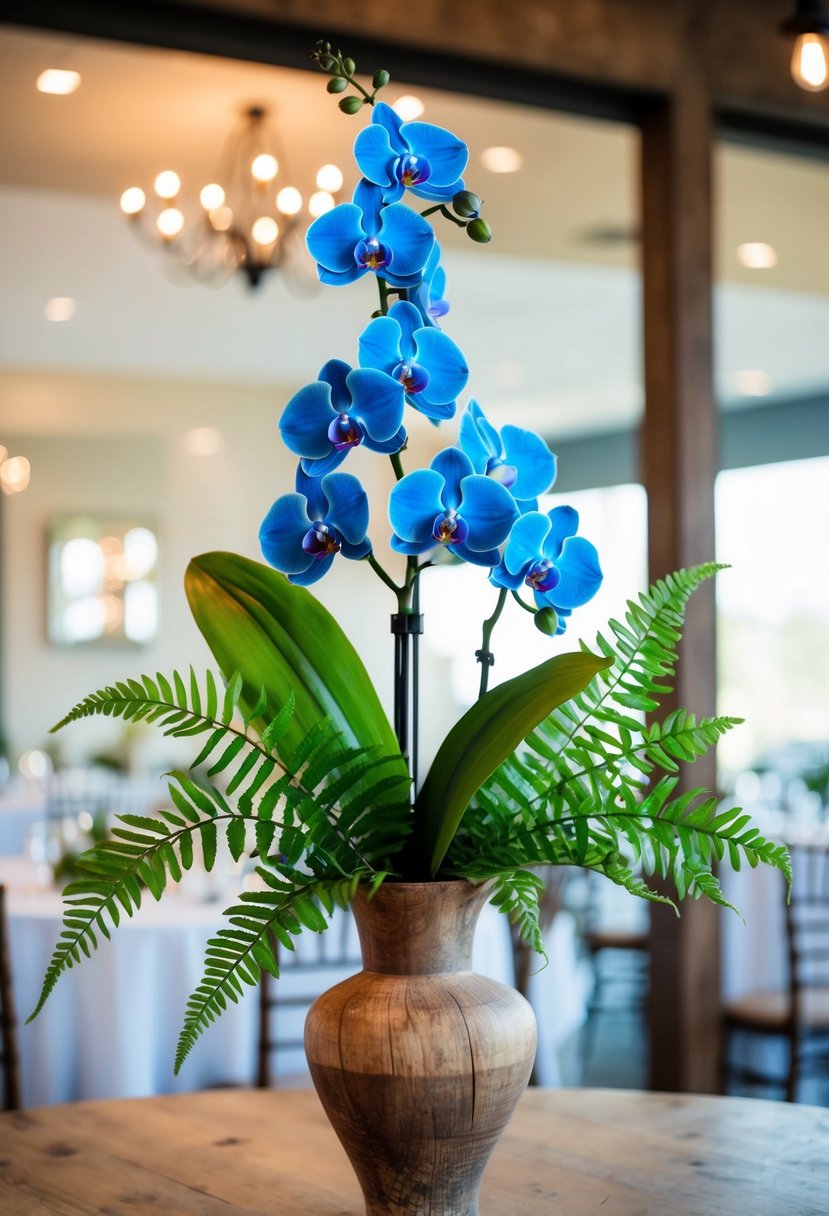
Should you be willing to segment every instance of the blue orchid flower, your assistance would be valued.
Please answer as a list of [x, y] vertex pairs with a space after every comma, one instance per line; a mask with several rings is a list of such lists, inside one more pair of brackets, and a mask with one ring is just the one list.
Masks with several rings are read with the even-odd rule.
[[459, 557], [475, 565], [492, 566], [499, 562], [500, 555], [497, 547], [506, 539], [519, 513], [511, 494], [494, 480], [474, 473], [470, 460], [459, 448], [451, 447], [439, 452], [428, 469], [416, 470], [402, 478], [390, 492], [389, 514], [394, 532], [391, 541], [392, 548], [404, 554], [421, 554], [441, 543]]
[[442, 251], [439, 244], [436, 240], [422, 273], [422, 280], [418, 287], [409, 293], [409, 298], [419, 310], [424, 324], [428, 326], [437, 327], [438, 319], [446, 315], [450, 308], [449, 301], [445, 298], [446, 284], [446, 274], [441, 264]]
[[465, 144], [449, 131], [429, 123], [417, 122], [403, 122], [390, 106], [380, 101], [373, 107], [371, 124], [357, 135], [354, 148], [355, 159], [364, 177], [382, 188], [387, 203], [397, 201], [407, 188], [420, 198], [437, 201], [447, 201], [464, 188], [462, 176], [468, 160], [468, 150]]
[[579, 520], [578, 513], [570, 506], [555, 507], [547, 514], [535, 511], [524, 514], [515, 522], [506, 544], [501, 562], [490, 574], [491, 581], [498, 586], [516, 590], [523, 584], [531, 588], [538, 608], [552, 607], [559, 616], [558, 633], [565, 632], [566, 620], [574, 609], [588, 602], [600, 587], [603, 577], [595, 547], [586, 539], [576, 536]]
[[356, 477], [343, 473], [333, 473], [318, 479], [307, 476], [300, 467], [296, 478], [297, 492], [281, 496], [274, 502], [261, 526], [259, 537], [262, 553], [270, 564], [287, 575], [290, 582], [303, 586], [313, 584], [327, 572], [338, 552], [351, 559], [360, 559], [371, 553], [372, 547], [367, 537], [369, 510], [367, 495]]
[[335, 470], [345, 459], [352, 448], [361, 445], [374, 452], [389, 454], [399, 451], [406, 442], [406, 432], [402, 425], [404, 409], [404, 387], [399, 381], [377, 369], [353, 369], [342, 360], [330, 360], [321, 369], [318, 380], [303, 387], [289, 400], [280, 419], [279, 428], [285, 445], [301, 459], [302, 471], [313, 477], [320, 477]]
[[384, 207], [381, 187], [362, 180], [354, 191], [353, 202], [340, 204], [314, 221], [306, 235], [307, 248], [317, 263], [318, 276], [322, 282], [335, 285], [349, 284], [369, 272], [377, 273], [393, 286], [417, 288], [434, 243], [434, 233], [427, 221], [407, 206], [395, 203]]
[[522, 513], [536, 509], [538, 496], [547, 492], [554, 482], [557, 474], [557, 460], [542, 438], [535, 433], [512, 425], [505, 425], [500, 431], [490, 424], [478, 403], [471, 399], [461, 420], [459, 440], [460, 446], [472, 462], [475, 471], [496, 479], [512, 493]]
[[420, 311], [411, 303], [399, 300], [389, 311], [388, 315], [375, 318], [368, 325], [359, 339], [359, 360], [362, 368], [373, 368], [385, 372], [404, 386], [406, 400], [417, 410], [436, 422], [454, 417], [457, 397], [467, 383], [469, 370], [462, 352], [450, 338], [437, 328], [423, 326]]

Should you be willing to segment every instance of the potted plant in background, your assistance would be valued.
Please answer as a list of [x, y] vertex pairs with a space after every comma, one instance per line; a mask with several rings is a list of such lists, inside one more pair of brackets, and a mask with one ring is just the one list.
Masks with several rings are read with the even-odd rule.
[[[317, 1091], [358, 1173], [369, 1212], [473, 1214], [485, 1163], [527, 1080], [536, 1043], [532, 1013], [517, 993], [470, 973], [471, 942], [478, 911], [489, 898], [543, 951], [538, 915], [542, 865], [573, 865], [595, 870], [639, 897], [670, 903], [647, 885], [650, 874], [672, 880], [679, 895], [725, 902], [712, 869], [716, 861], [768, 863], [789, 874], [786, 850], [764, 839], [739, 809], [723, 809], [707, 790], [676, 791], [680, 765], [700, 757], [737, 720], [678, 711], [647, 722], [671, 684], [686, 599], [717, 568], [713, 563], [660, 580], [587, 648], [560, 654], [489, 690], [493, 630], [510, 595], [554, 645], [573, 611], [595, 595], [602, 577], [596, 548], [578, 534], [578, 515], [569, 506], [540, 511], [537, 500], [555, 480], [555, 458], [540, 437], [515, 425], [494, 428], [476, 402], [466, 404], [457, 436], [424, 468], [407, 469], [406, 409], [442, 424], [452, 420], [469, 374], [463, 354], [437, 323], [448, 311], [440, 252], [429, 216], [458, 224], [477, 243], [491, 239], [478, 197], [465, 187], [466, 147], [455, 135], [425, 122], [403, 122], [377, 96], [389, 77], [381, 70], [365, 88], [352, 61], [322, 42], [313, 54], [345, 114], [372, 111], [354, 146], [361, 179], [352, 198], [315, 221], [306, 238], [323, 283], [345, 285], [374, 274], [380, 302], [360, 337], [355, 366], [334, 358], [286, 404], [280, 420], [281, 438], [298, 459], [295, 489], [275, 500], [259, 535], [269, 567], [229, 553], [208, 553], [192, 560], [185, 578], [190, 607], [225, 679], [157, 675], [116, 683], [83, 699], [59, 725], [96, 714], [153, 722], [173, 737], [199, 737], [191, 769], [207, 767], [206, 781], [182, 770], [170, 773], [170, 807], [152, 818], [128, 814], [80, 860], [84, 875], [65, 888], [66, 918], [35, 1015], [61, 975], [138, 908], [146, 889], [157, 899], [193, 865], [195, 841], [209, 871], [222, 833], [234, 858], [255, 857], [259, 888], [242, 892], [207, 949], [204, 976], [188, 1003], [174, 1068], [179, 1069], [199, 1034], [265, 970], [278, 977], [275, 943], [288, 950], [302, 931], [322, 932], [335, 905], [355, 909], [366, 970], [320, 998], [309, 1015], [305, 1044]], [[419, 584], [425, 570], [446, 559], [480, 567], [483, 610], [480, 698], [449, 731], [421, 784], [417, 783]], [[391, 593], [395, 687], [393, 728], [354, 646], [331, 614], [307, 590], [341, 557], [366, 563]], [[400, 572], [391, 575], [376, 552], [385, 524], [370, 517], [367, 494], [344, 464], [358, 445], [375, 453], [394, 471], [388, 511]]]

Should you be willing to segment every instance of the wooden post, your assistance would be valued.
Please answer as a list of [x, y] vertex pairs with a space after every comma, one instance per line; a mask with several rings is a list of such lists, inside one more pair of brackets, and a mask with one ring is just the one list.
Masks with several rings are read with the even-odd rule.
[[[712, 369], [712, 197], [711, 193], [712, 105], [699, 63], [688, 70], [671, 97], [656, 104], [643, 122], [642, 213], [646, 407], [642, 439], [643, 476], [648, 495], [649, 563], [652, 578], [714, 558], [714, 488], [717, 426]], [[713, 1091], [718, 1088], [719, 988], [719, 912], [703, 901], [684, 904], [680, 920], [666, 907], [654, 907], [651, 919], [651, 986], [649, 1004], [650, 1087], [662, 1090]], [[681, 704], [700, 715], [714, 712], [716, 691], [714, 591], [706, 584], [690, 601], [675, 694], [664, 706], [667, 711]], [[695, 765], [686, 784], [714, 787], [717, 771], [711, 754]]]

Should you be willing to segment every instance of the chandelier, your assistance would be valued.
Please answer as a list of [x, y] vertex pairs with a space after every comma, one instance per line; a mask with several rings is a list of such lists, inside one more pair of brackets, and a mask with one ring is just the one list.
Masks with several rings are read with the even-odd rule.
[[170, 168], [159, 173], [149, 194], [136, 185], [121, 194], [120, 208], [141, 235], [173, 256], [172, 268], [205, 283], [221, 284], [241, 270], [252, 288], [257, 286], [266, 272], [279, 269], [293, 287], [310, 288], [314, 280], [303, 240], [309, 218], [317, 218], [336, 205], [343, 182], [342, 172], [334, 164], [323, 165], [316, 175], [316, 189], [305, 202], [299, 189], [288, 181], [287, 163], [261, 105], [247, 108], [241, 123], [228, 137], [215, 179], [202, 187], [197, 200], [184, 195], [180, 176]]

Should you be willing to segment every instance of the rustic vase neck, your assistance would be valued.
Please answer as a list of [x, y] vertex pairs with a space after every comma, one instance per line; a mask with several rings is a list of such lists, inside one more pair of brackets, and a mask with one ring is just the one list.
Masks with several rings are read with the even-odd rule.
[[471, 970], [473, 938], [478, 917], [491, 892], [493, 883], [473, 884], [461, 880], [435, 883], [384, 883], [370, 899], [362, 889], [352, 904], [361, 942], [364, 970], [391, 975], [427, 975]]

